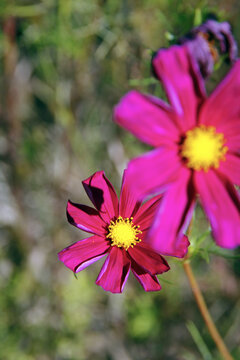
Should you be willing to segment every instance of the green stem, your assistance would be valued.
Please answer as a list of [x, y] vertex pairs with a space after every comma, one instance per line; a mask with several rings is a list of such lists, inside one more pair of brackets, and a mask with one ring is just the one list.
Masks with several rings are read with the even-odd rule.
[[[190, 257], [188, 253], [183, 262], [183, 267], [187, 276], [190, 285], [197, 304], [203, 318], [211, 336], [224, 360], [233, 360], [233, 358], [229, 352], [224, 342], [215, 325], [209, 312], [201, 291], [197, 281], [193, 273], [190, 263]], [[193, 218], [188, 226], [187, 235], [189, 238], [192, 231], [193, 223]]]
[[211, 336], [213, 339], [216, 345], [224, 360], [233, 360], [233, 358], [230, 354], [226, 346], [215, 325], [208, 310], [207, 306], [204, 299], [198, 284], [192, 270], [189, 259], [186, 259], [183, 263], [183, 267], [187, 276], [190, 285], [197, 304]]

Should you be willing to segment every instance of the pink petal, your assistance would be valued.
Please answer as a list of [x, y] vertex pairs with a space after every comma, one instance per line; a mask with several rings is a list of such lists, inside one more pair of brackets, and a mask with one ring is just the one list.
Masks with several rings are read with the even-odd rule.
[[175, 250], [175, 257], [183, 258], [187, 254], [190, 243], [187, 236], [186, 235], [182, 235], [184, 236], [180, 237], [178, 243], [177, 241], [177, 246]]
[[226, 135], [227, 142], [226, 145], [231, 153], [235, 153], [239, 155], [240, 155], [240, 125], [239, 128], [238, 133], [234, 133], [236, 134], [230, 137], [228, 139]]
[[153, 275], [160, 274], [169, 270], [170, 269], [168, 264], [164, 258], [159, 254], [154, 251], [151, 247], [143, 241], [133, 247], [128, 249], [128, 253], [133, 260], [140, 266], [143, 268], [149, 273]]
[[135, 192], [135, 196], [142, 199], [145, 195], [150, 194], [154, 192], [158, 192], [162, 191], [172, 182], [178, 177], [180, 168], [182, 166], [177, 152], [178, 150], [177, 146], [170, 148], [159, 148], [132, 160], [130, 162], [128, 166], [128, 173], [129, 183], [132, 184], [131, 191]]
[[161, 286], [156, 275], [152, 275], [147, 272], [140, 266], [135, 262], [132, 261], [131, 265], [131, 269], [134, 275], [139, 282], [141, 284], [145, 291], [149, 292], [150, 291], [157, 291], [161, 290]]
[[79, 241], [73, 244], [59, 252], [58, 257], [59, 255], [59, 260], [63, 262], [65, 266], [75, 272], [78, 272], [82, 270], [87, 266], [88, 266], [102, 257], [105, 256], [109, 248], [109, 243], [104, 238], [97, 236], [92, 236], [92, 237]]
[[147, 241], [155, 250], [164, 255], [176, 256], [177, 257], [182, 257], [186, 254], [188, 242], [185, 241], [182, 237], [185, 230], [191, 218], [194, 206], [195, 191], [194, 190], [192, 180], [192, 174], [190, 170], [183, 167], [176, 182], [170, 186], [168, 190], [163, 197], [161, 204], [157, 212], [152, 226], [149, 232]]
[[226, 141], [225, 145], [229, 148], [227, 153], [235, 153], [240, 154], [240, 123], [239, 118], [234, 118], [236, 119], [231, 119], [230, 125], [230, 127], [228, 122], [223, 122], [217, 125], [217, 130], [218, 132], [223, 134]]
[[153, 59], [153, 65], [155, 73], [163, 84], [170, 102], [178, 116], [179, 125], [184, 132], [196, 125], [197, 112], [200, 104], [202, 103], [205, 97], [204, 83], [201, 75], [199, 69], [190, 55], [186, 46], [172, 46], [168, 49], [161, 49]]
[[140, 226], [140, 230], [143, 231], [148, 230], [149, 228], [152, 224], [156, 211], [160, 205], [161, 200], [162, 196], [156, 196], [144, 203], [137, 212], [134, 218], [134, 224]]
[[101, 217], [108, 223], [109, 223], [111, 219], [118, 216], [118, 198], [112, 185], [105, 175], [103, 171], [97, 172], [87, 179], [83, 181], [83, 185], [90, 199], [96, 207], [100, 212]]
[[228, 74], [216, 89], [206, 101], [203, 106], [200, 115], [200, 123], [207, 125], [211, 125], [216, 127], [218, 131], [221, 131], [221, 126], [227, 127], [231, 128], [232, 122], [236, 119], [240, 120], [240, 103], [239, 99], [240, 93], [240, 60], [237, 60]]
[[141, 204], [138, 200], [136, 196], [136, 193], [131, 190], [132, 188], [131, 184], [129, 181], [128, 170], [125, 170], [123, 174], [123, 178], [122, 182], [121, 193], [119, 203], [119, 215], [120, 215], [124, 218], [134, 216], [136, 212]]
[[179, 138], [179, 131], [174, 123], [172, 112], [165, 106], [163, 107], [155, 101], [152, 101], [152, 98], [144, 95], [136, 91], [131, 91], [121, 99], [120, 103], [115, 107], [114, 114], [114, 120], [120, 125], [132, 133], [141, 140], [153, 146], [157, 147], [170, 142], [177, 141]]
[[213, 170], [210, 170], [206, 173], [201, 171], [195, 173], [195, 181], [197, 190], [200, 196], [200, 200], [205, 211], [210, 221], [214, 237], [218, 245], [224, 248], [234, 248], [240, 244], [240, 205], [239, 198], [234, 188], [228, 180], [223, 178], [220, 179]]
[[130, 268], [130, 261], [126, 255], [126, 251], [115, 246], [111, 248], [109, 255], [104, 263], [102, 268], [96, 281], [96, 284], [101, 286], [105, 291], [109, 291], [113, 293], [121, 293], [127, 280], [129, 274]]
[[97, 211], [93, 208], [84, 205], [72, 203], [71, 201], [68, 201], [67, 208], [67, 213], [68, 221], [75, 226], [84, 231], [100, 235], [104, 234], [106, 232], [105, 227], [106, 227], [106, 223], [100, 218], [98, 211]]
[[221, 162], [218, 170], [227, 178], [234, 184], [240, 186], [240, 157], [229, 153], [227, 153], [226, 156], [226, 160]]

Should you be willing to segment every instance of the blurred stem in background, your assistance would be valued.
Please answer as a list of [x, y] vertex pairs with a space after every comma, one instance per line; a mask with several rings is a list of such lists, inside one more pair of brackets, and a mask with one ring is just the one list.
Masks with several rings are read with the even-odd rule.
[[[233, 360], [233, 358], [230, 354], [224, 342], [215, 325], [209, 312], [205, 301], [197, 281], [195, 277], [190, 264], [191, 260], [191, 255], [188, 253], [182, 263], [194, 296], [198, 307], [204, 320], [209, 332], [217, 347], [224, 360]], [[193, 226], [193, 216], [187, 230], [187, 235], [190, 239]]]

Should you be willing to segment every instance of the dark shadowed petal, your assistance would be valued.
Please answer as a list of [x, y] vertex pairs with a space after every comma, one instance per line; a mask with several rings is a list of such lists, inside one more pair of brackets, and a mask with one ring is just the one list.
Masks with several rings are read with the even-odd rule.
[[73, 225], [84, 231], [100, 235], [104, 234], [105, 230], [106, 224], [101, 218], [99, 215], [98, 211], [93, 208], [84, 205], [72, 203], [71, 201], [68, 201], [67, 208], [67, 213], [68, 221]]
[[135, 262], [133, 260], [131, 263], [131, 269], [134, 275], [139, 282], [141, 284], [145, 291], [158, 291], [161, 289], [161, 285], [159, 283], [158, 279], [156, 275], [152, 275], [147, 272], [140, 266]]
[[179, 121], [179, 125], [184, 132], [196, 125], [196, 121], [197, 111], [199, 106], [205, 98], [204, 82], [199, 69], [194, 61], [191, 57], [186, 46], [172, 46], [168, 49], [161, 49], [153, 59], [153, 67], [156, 74], [163, 84], [170, 102], [178, 116]]
[[138, 211], [137, 211], [136, 215], [133, 220], [135, 225], [139, 225], [140, 226], [140, 230], [143, 231], [148, 230], [149, 228], [152, 224], [156, 210], [160, 205], [161, 200], [162, 196], [155, 196], [142, 205]]
[[197, 190], [200, 195], [200, 200], [205, 211], [210, 221], [214, 238], [218, 245], [224, 248], [234, 248], [240, 244], [240, 204], [238, 194], [229, 181], [223, 177], [220, 179], [214, 171], [211, 170], [206, 173], [202, 172], [196, 172], [194, 176]]
[[134, 216], [141, 204], [138, 200], [136, 196], [136, 193], [132, 191], [132, 185], [129, 181], [128, 170], [125, 170], [123, 174], [122, 184], [120, 197], [119, 204], [119, 215], [120, 215], [124, 218]]
[[179, 131], [174, 123], [173, 114], [165, 105], [164, 107], [155, 101], [152, 101], [150, 97], [144, 95], [136, 91], [131, 91], [121, 99], [121, 100], [114, 110], [114, 120], [120, 125], [131, 132], [141, 140], [153, 146], [157, 147], [163, 144], [170, 143], [179, 139]]
[[240, 186], [240, 158], [239, 156], [228, 153], [227, 155], [226, 153], [226, 161], [222, 161], [220, 164], [219, 171], [234, 184]]
[[96, 281], [96, 284], [101, 286], [104, 290], [109, 291], [113, 293], [118, 293], [122, 292], [128, 277], [130, 269], [130, 261], [126, 255], [126, 251], [115, 246], [111, 248], [109, 255], [104, 263], [102, 268]]
[[65, 266], [66, 266], [74, 272], [78, 272], [82, 270], [105, 255], [109, 248], [109, 243], [104, 238], [97, 236], [92, 236], [92, 237], [79, 241], [71, 245], [63, 250], [59, 252], [58, 257], [59, 255], [59, 260], [63, 262]]
[[195, 191], [194, 190], [192, 180], [192, 172], [186, 168], [182, 168], [178, 178], [175, 183], [170, 186], [168, 190], [164, 195], [159, 208], [157, 212], [152, 226], [148, 235], [148, 243], [161, 254], [180, 257], [186, 253], [187, 249], [187, 242], [183, 243], [183, 239], [182, 236], [191, 218], [194, 206]]
[[142, 267], [148, 272], [153, 275], [160, 274], [169, 270], [169, 266], [165, 259], [159, 254], [154, 251], [151, 247], [142, 241], [138, 244], [132, 248], [128, 248], [128, 253], [133, 260], [140, 266]]
[[177, 146], [172, 148], [159, 148], [132, 160], [130, 162], [128, 166], [128, 172], [129, 182], [131, 185], [131, 191], [135, 192], [135, 196], [138, 198], [142, 198], [146, 195], [155, 192], [159, 192], [163, 191], [166, 187], [178, 177], [180, 169], [182, 165], [179, 157], [177, 153], [178, 149]]
[[95, 206], [100, 212], [101, 217], [109, 224], [109, 220], [117, 216], [118, 216], [118, 199], [114, 189], [112, 185], [105, 175], [103, 171], [97, 172], [87, 179], [83, 181], [83, 185], [89, 197]]
[[207, 125], [211, 125], [216, 127], [217, 131], [221, 131], [222, 126], [226, 129], [229, 127], [231, 131], [232, 124], [236, 119], [240, 120], [240, 103], [239, 99], [240, 93], [240, 60], [238, 60], [233, 66], [228, 74], [216, 89], [206, 101], [203, 106], [200, 113], [200, 123]]

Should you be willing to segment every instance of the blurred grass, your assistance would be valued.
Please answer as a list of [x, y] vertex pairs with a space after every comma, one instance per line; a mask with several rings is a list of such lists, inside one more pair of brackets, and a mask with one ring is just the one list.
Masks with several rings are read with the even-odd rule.
[[[73, 0], [12, 1], [2, 0], [0, 4], [0, 15], [2, 30], [0, 37], [1, 116], [0, 129], [0, 232], [0, 359], [38, 360], [67, 359], [75, 360], [182, 359], [201, 359], [202, 356], [186, 328], [186, 322], [191, 321], [214, 358], [218, 356], [194, 302], [179, 262], [169, 259], [173, 271], [162, 276], [163, 291], [147, 295], [131, 277], [122, 296], [109, 294], [93, 284], [101, 265], [96, 264], [78, 275], [78, 280], [57, 260], [57, 252], [71, 243], [84, 237], [83, 233], [67, 224], [65, 208], [68, 197], [77, 202], [88, 202], [81, 186], [81, 181], [97, 170], [104, 170], [115, 186], [119, 188], [122, 171], [129, 159], [149, 149], [112, 122], [112, 109], [123, 94], [133, 88], [159, 96], [165, 96], [159, 84], [151, 77], [150, 68], [151, 54], [160, 47], [167, 46], [170, 39], [183, 35], [210, 13], [214, 13], [222, 20], [228, 20], [232, 23], [235, 35], [239, 43], [240, 25], [240, 5], [235, 1], [157, 1]], [[194, 267], [214, 318], [236, 359], [240, 358], [239, 341], [239, 257], [239, 251], [231, 258], [218, 257], [213, 247], [213, 256], [208, 248], [209, 264], [200, 256], [195, 257]], [[209, 228], [199, 206], [196, 213], [194, 240]], [[214, 88], [227, 69], [223, 64], [209, 80], [209, 89]], [[212, 241], [209, 235], [201, 245], [204, 249]]]

